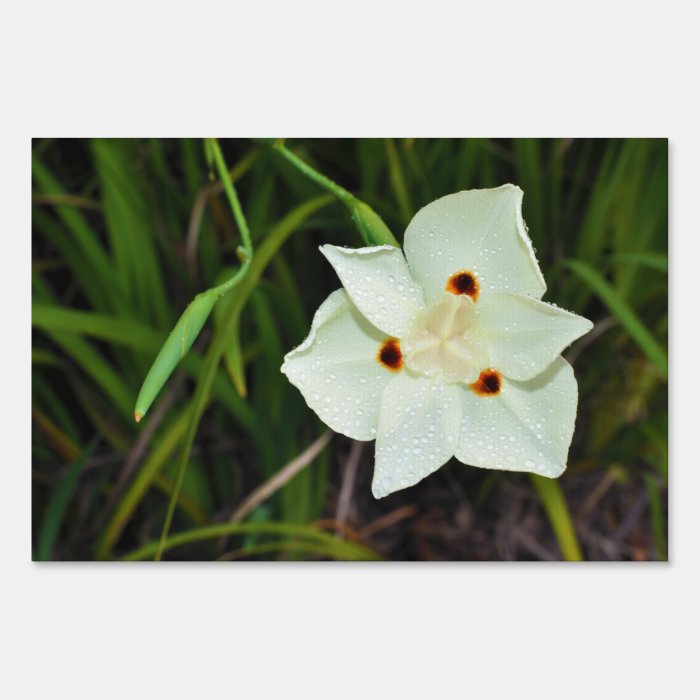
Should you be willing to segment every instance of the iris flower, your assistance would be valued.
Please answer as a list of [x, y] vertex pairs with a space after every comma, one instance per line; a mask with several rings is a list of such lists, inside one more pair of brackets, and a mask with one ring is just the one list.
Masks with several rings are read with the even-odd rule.
[[333, 430], [359, 441], [377, 440], [372, 491], [376, 499], [420, 482], [454, 456], [462, 463], [483, 468], [531, 472], [553, 478], [564, 472], [577, 411], [578, 387], [571, 367], [560, 355], [563, 349], [592, 328], [591, 321], [541, 300], [546, 288], [521, 212], [523, 191], [511, 184], [497, 188], [457, 192], [432, 202], [415, 214], [404, 235], [404, 250], [388, 245], [350, 249], [326, 244], [320, 248], [339, 276], [343, 287], [331, 293], [316, 312], [308, 338], [285, 356], [282, 370], [302, 394], [310, 408]]

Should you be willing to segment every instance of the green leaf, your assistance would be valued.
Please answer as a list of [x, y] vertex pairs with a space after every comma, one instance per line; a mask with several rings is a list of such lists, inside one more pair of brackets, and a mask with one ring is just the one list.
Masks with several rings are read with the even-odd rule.
[[[241, 308], [238, 306], [238, 318], [230, 337], [230, 341], [224, 351], [224, 362], [226, 370], [238, 394], [243, 398], [247, 397], [247, 388], [243, 352], [240, 336], [240, 318]], [[228, 315], [228, 311], [235, 297], [234, 295], [228, 295], [214, 308], [214, 324], [217, 329], [221, 328]]]
[[660, 370], [664, 378], [668, 378], [668, 360], [665, 352], [646, 327], [625, 300], [621, 298], [617, 292], [598, 272], [585, 262], [578, 260], [568, 260], [563, 262], [590, 287], [606, 305], [612, 314], [616, 316], [629, 335], [639, 346], [645, 354]]
[[[165, 335], [137, 322], [95, 313], [63, 308], [46, 304], [34, 304], [32, 308], [32, 326], [48, 331], [67, 331], [74, 334], [87, 335], [131, 348], [152, 356], [164, 344]], [[221, 372], [213, 390], [216, 396], [246, 430], [250, 431], [255, 424], [255, 417], [249, 406], [241, 400], [225, 379], [225, 375]], [[182, 366], [183, 370], [195, 377], [201, 372], [202, 358], [200, 354], [191, 352], [183, 359]]]
[[668, 254], [652, 252], [629, 252], [609, 255], [605, 260], [610, 263], [623, 263], [641, 266], [668, 273]]

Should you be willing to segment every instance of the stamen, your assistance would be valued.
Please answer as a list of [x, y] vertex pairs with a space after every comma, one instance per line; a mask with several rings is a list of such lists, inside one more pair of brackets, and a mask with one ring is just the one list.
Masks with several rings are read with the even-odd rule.
[[456, 295], [467, 295], [475, 302], [477, 301], [480, 289], [476, 276], [470, 271], [462, 270], [449, 277], [446, 285], [445, 290]]
[[486, 369], [481, 372], [478, 380], [471, 385], [472, 391], [479, 396], [492, 396], [500, 393], [502, 384], [502, 379], [501, 375], [497, 370], [491, 369]]
[[398, 339], [392, 338], [387, 338], [380, 347], [377, 358], [380, 363], [391, 371], [399, 371], [403, 365], [403, 357]]

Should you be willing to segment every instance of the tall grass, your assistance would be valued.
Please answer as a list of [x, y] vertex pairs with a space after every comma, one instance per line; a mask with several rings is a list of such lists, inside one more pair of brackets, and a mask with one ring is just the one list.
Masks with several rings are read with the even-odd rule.
[[[549, 289], [546, 298], [596, 321], [595, 330], [568, 351], [580, 385], [579, 417], [567, 473], [547, 487], [533, 483], [565, 558], [586, 557], [561, 488], [578, 475], [594, 472], [640, 478], [648, 494], [651, 531], [657, 558], [666, 558], [667, 408], [667, 145], [664, 140], [418, 139], [309, 140], [286, 142], [221, 140], [222, 172], [209, 147], [199, 140], [98, 140], [86, 141], [36, 141], [33, 146], [33, 482], [35, 559], [152, 558], [171, 504], [172, 524], [163, 556], [189, 558], [377, 558], [371, 545], [338, 528], [323, 532], [337, 498], [342, 440], [336, 439], [238, 525], [229, 522], [235, 506], [309, 446], [325, 429], [279, 370], [283, 354], [305, 337], [315, 308], [338, 283], [316, 248], [325, 242], [359, 247], [371, 240], [401, 239], [406, 223], [418, 208], [451, 191], [515, 182], [525, 190], [524, 213]], [[165, 382], [139, 425], [133, 421], [134, 404], [147, 372], [178, 318], [196, 294], [229, 280], [244, 264], [250, 267], [237, 285], [217, 302], [192, 347]], [[475, 470], [470, 493], [518, 477]], [[249, 227], [251, 256], [242, 258], [243, 226]], [[240, 213], [232, 209], [229, 177], [240, 201]]]

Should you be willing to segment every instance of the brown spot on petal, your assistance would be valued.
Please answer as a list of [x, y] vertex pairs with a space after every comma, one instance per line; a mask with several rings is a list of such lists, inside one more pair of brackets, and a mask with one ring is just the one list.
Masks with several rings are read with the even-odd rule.
[[394, 338], [387, 338], [382, 344], [377, 355], [378, 362], [392, 371], [399, 371], [403, 365], [403, 357], [398, 340]]
[[450, 276], [445, 287], [446, 291], [456, 295], [468, 295], [475, 303], [479, 295], [480, 288], [475, 274], [466, 270], [462, 270]]
[[472, 390], [479, 396], [492, 396], [500, 393], [502, 385], [502, 379], [501, 375], [497, 370], [491, 369], [486, 369], [480, 373], [480, 375], [476, 382], [471, 385]]

